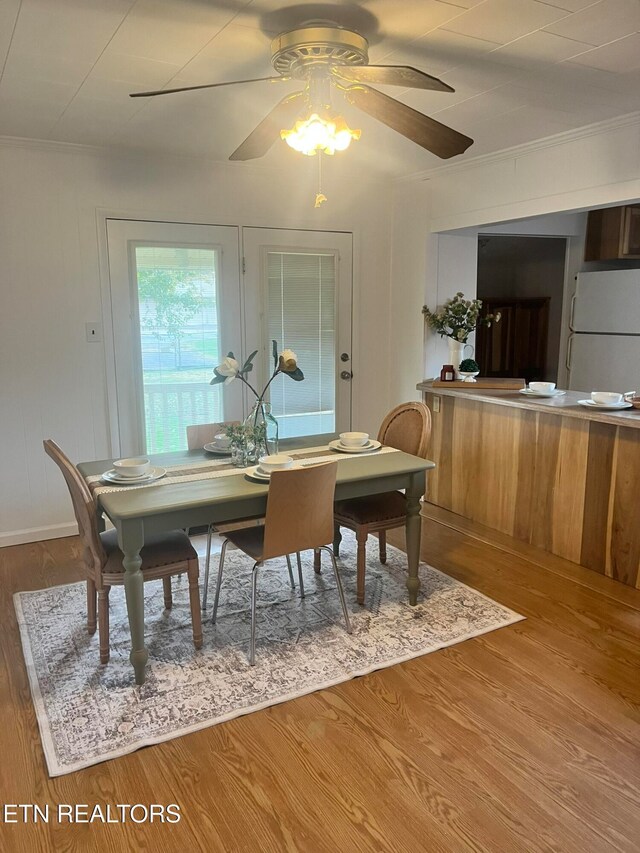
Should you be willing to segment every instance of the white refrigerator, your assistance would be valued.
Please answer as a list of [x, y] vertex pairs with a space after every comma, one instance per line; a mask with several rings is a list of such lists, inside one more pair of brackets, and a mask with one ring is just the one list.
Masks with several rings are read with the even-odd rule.
[[569, 389], [588, 392], [595, 390], [624, 392], [634, 390], [640, 391], [640, 269], [580, 273], [577, 277], [577, 287], [572, 301], [569, 324], [570, 330], [567, 353], [567, 365], [569, 369]]

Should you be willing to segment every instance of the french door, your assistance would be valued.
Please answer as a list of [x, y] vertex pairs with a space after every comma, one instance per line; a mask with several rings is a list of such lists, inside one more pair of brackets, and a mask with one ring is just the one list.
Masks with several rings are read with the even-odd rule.
[[108, 219], [107, 231], [119, 450], [121, 455], [185, 449], [187, 425], [241, 419], [243, 412], [242, 390], [240, 384], [210, 386], [214, 368], [230, 350], [241, 350], [241, 302], [239, 272], [239, 229], [232, 227]]
[[185, 449], [187, 425], [244, 419], [252, 402], [241, 382], [210, 386], [214, 368], [232, 350], [239, 360], [257, 348], [259, 355], [249, 381], [261, 390], [273, 370], [271, 341], [295, 351], [306, 380], [297, 383], [281, 375], [271, 385], [269, 398], [283, 437], [311, 435], [348, 430], [351, 422], [351, 234], [113, 219], [106, 219], [112, 334], [112, 373], [110, 405], [116, 409], [113, 449], [122, 456]]
[[270, 387], [270, 402], [282, 437], [313, 435], [349, 430], [351, 423], [351, 377], [352, 235], [347, 233], [302, 231], [246, 227], [242, 229], [244, 263], [246, 335], [248, 348], [259, 349], [258, 375], [261, 387], [273, 369], [271, 341], [276, 339], [279, 349], [288, 348], [294, 351], [305, 377], [304, 382], [293, 382], [285, 376], [278, 377]]

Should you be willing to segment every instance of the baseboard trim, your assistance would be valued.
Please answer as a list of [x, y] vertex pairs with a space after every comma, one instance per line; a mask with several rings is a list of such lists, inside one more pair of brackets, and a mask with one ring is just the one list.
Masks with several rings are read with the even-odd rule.
[[40, 541], [78, 535], [78, 528], [76, 523], [67, 522], [61, 524], [30, 528], [22, 530], [12, 531], [4, 533], [0, 533], [0, 548]]

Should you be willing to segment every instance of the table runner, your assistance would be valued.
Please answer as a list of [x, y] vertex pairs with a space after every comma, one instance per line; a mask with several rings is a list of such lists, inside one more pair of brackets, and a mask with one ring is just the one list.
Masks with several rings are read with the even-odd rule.
[[[146, 489], [166, 485], [245, 474], [246, 470], [232, 465], [228, 456], [223, 459], [219, 458], [205, 459], [166, 467], [167, 475], [150, 483], [118, 486], [112, 484], [106, 485], [100, 474], [87, 476], [86, 481], [94, 496], [123, 490]], [[304, 448], [287, 453], [303, 465], [337, 460], [341, 456], [347, 456], [351, 459], [365, 458], [375, 454], [398, 452], [395, 448], [383, 446], [377, 451], [349, 454], [331, 451], [328, 445]]]

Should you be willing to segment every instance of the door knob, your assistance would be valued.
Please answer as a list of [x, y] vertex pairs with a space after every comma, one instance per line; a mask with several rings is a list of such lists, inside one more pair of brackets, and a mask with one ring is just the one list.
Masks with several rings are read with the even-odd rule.
[[351, 379], [353, 375], [350, 371], [346, 370], [342, 371], [340, 375], [343, 380], [349, 380]]
[[343, 352], [340, 356], [340, 358], [342, 362], [346, 362], [349, 361], [350, 356], [349, 355], [347, 352]]

